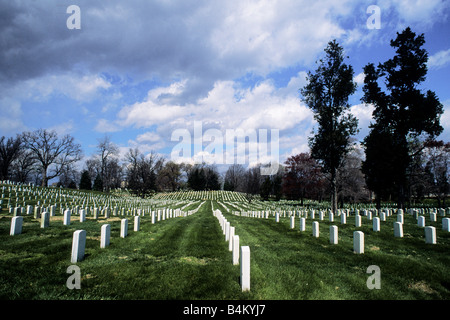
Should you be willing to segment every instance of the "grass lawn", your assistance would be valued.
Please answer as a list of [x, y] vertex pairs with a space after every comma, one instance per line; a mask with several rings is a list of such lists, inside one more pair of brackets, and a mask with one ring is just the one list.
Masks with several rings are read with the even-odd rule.
[[[431, 299], [446, 300], [450, 298], [450, 235], [441, 229], [441, 217], [434, 223], [437, 233], [437, 245], [425, 244], [423, 228], [419, 228], [412, 216], [405, 214], [404, 238], [393, 238], [394, 215], [381, 223], [381, 232], [372, 232], [372, 222], [363, 216], [363, 226], [356, 229], [350, 216], [344, 226], [338, 219], [330, 223], [327, 216], [320, 224], [320, 238], [312, 237], [312, 220], [308, 217], [305, 232], [298, 231], [298, 217], [294, 229], [289, 228], [289, 218], [283, 216], [278, 224], [273, 217], [262, 219], [236, 216], [221, 210], [240, 237], [240, 245], [249, 246], [251, 251], [251, 291], [242, 293], [239, 282], [239, 266], [232, 266], [232, 255], [218, 222], [212, 213], [211, 207], [223, 209], [222, 205], [209, 199], [191, 216], [168, 219], [151, 224], [151, 216], [141, 217], [140, 231], [133, 232], [133, 216], [125, 216], [129, 221], [128, 237], [119, 238], [121, 217], [101, 218], [94, 220], [91, 215], [82, 224], [74, 214], [70, 226], [64, 226], [60, 214], [51, 218], [49, 229], [41, 229], [39, 221], [25, 214], [22, 234], [10, 237], [9, 230], [12, 216], [4, 209], [0, 215], [0, 300], [28, 299], [52, 300], [92, 299], [149, 300], [378, 300], [422, 300]], [[86, 255], [83, 261], [76, 263], [81, 273], [81, 289], [68, 289], [65, 282], [72, 275], [66, 272], [69, 267], [73, 232], [80, 229], [87, 230]], [[366, 268], [376, 264], [381, 270], [381, 289], [368, 289], [366, 283], [370, 275]], [[353, 253], [353, 233], [357, 229], [365, 233], [365, 253], [360, 255]], [[111, 223], [111, 245], [104, 249], [100, 249], [100, 228], [103, 223]], [[336, 246], [329, 243], [329, 228], [332, 224], [339, 227], [339, 242]], [[197, 201], [187, 210], [196, 208], [201, 203]]]

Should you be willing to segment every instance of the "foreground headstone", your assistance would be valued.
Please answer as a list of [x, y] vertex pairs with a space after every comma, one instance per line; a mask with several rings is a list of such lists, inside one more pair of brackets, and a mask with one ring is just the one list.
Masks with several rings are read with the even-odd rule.
[[22, 230], [23, 222], [23, 217], [21, 216], [16, 216], [11, 219], [10, 235], [12, 236], [21, 234]]
[[300, 223], [299, 227], [300, 231], [305, 231], [306, 227], [306, 219], [304, 218], [300, 218]]
[[361, 231], [355, 231], [353, 234], [353, 244], [354, 252], [358, 254], [363, 254], [364, 252], [364, 233]]
[[121, 221], [121, 225], [120, 236], [121, 238], [125, 238], [127, 236], [128, 232], [128, 219], [122, 219]]
[[295, 228], [295, 216], [291, 216], [290, 219], [290, 228], [293, 229]]
[[342, 213], [340, 217], [341, 219], [341, 224], [346, 224], [346, 218], [347, 216], [344, 212], [343, 215]]
[[41, 214], [41, 228], [45, 228], [49, 227], [50, 215], [50, 213], [46, 211]]
[[86, 231], [84, 230], [78, 230], [74, 232], [73, 236], [72, 249], [71, 262], [74, 263], [81, 261], [84, 259], [85, 250], [86, 238]]
[[250, 289], [250, 247], [248, 246], [241, 246], [240, 257], [240, 273], [241, 287], [243, 292], [245, 291], [249, 291]]
[[333, 244], [338, 244], [338, 227], [336, 226], [330, 226], [330, 243]]
[[101, 240], [100, 247], [102, 248], [106, 248], [110, 243], [110, 236], [111, 226], [108, 224], [103, 224], [101, 228]]
[[313, 237], [319, 237], [319, 222], [315, 221], [312, 223], [312, 227]]
[[402, 238], [403, 236], [403, 225], [402, 223], [397, 221], [397, 222], [394, 223], [394, 237], [398, 237]]
[[436, 231], [435, 227], [431, 226], [427, 226], [426, 228], [425, 226], [425, 242], [431, 244], [436, 244]]
[[437, 214], [433, 212], [431, 212], [430, 215], [430, 221], [435, 222], [437, 221]]

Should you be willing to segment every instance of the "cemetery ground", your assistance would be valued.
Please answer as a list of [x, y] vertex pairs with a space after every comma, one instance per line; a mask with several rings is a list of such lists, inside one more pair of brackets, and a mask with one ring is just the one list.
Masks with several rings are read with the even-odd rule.
[[[129, 211], [106, 217], [100, 214], [96, 220], [90, 212], [82, 223], [78, 215], [72, 212], [70, 225], [63, 225], [63, 214], [58, 207], [47, 228], [41, 228], [41, 221], [30, 214], [21, 213], [23, 224], [21, 234], [10, 235], [11, 221], [14, 215], [6, 206], [10, 194], [4, 194], [0, 220], [0, 300], [69, 300], [78, 299], [103, 300], [347, 300], [450, 300], [450, 233], [442, 230], [442, 216], [431, 222], [427, 215], [426, 225], [436, 227], [436, 244], [425, 243], [424, 228], [418, 226], [414, 215], [404, 213], [403, 238], [394, 237], [393, 225], [398, 214], [387, 216], [378, 233], [372, 230], [372, 220], [362, 215], [362, 227], [355, 227], [353, 215], [348, 216], [344, 225], [337, 216], [330, 222], [327, 214], [323, 219], [306, 217], [305, 231], [299, 230], [299, 217], [295, 217], [295, 226], [291, 229], [289, 216], [283, 213], [277, 223], [273, 211], [267, 218], [243, 216], [232, 213], [239, 208], [249, 205], [235, 194], [234, 199], [192, 197], [188, 199], [176, 199], [159, 205], [186, 211], [193, 210], [192, 214], [153, 221], [149, 212], [142, 215], [138, 232], [133, 230], [135, 212]], [[239, 236], [240, 246], [250, 246], [251, 287], [249, 291], [242, 291], [240, 283], [240, 266], [232, 264], [232, 253], [213, 210], [220, 210]], [[75, 230], [85, 230], [87, 235], [84, 260], [71, 263], [72, 238]], [[80, 289], [68, 289], [67, 282], [71, 274], [66, 271], [71, 264], [80, 267]], [[373, 264], [380, 269], [380, 289], [369, 289], [367, 283], [371, 274], [367, 271]], [[364, 254], [356, 254], [353, 250], [353, 231], [362, 231], [365, 236]], [[110, 246], [100, 248], [101, 228], [102, 224], [111, 224]], [[330, 244], [329, 231], [332, 225], [338, 226], [338, 244]], [[128, 218], [128, 235], [124, 238], [120, 237], [121, 221]], [[312, 237], [312, 221], [319, 221], [319, 238]], [[36, 205], [38, 199], [26, 200], [26, 205]]]

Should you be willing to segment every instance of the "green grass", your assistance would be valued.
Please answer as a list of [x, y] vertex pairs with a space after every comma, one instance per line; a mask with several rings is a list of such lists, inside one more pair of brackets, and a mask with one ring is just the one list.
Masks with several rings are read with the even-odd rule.
[[[4, 209], [0, 214], [0, 300], [21, 299], [58, 300], [84, 299], [103, 300], [248, 300], [364, 300], [368, 299], [417, 300], [433, 299], [446, 300], [450, 298], [450, 235], [442, 230], [440, 221], [430, 224], [436, 227], [438, 245], [425, 244], [423, 228], [417, 226], [412, 216], [405, 214], [404, 238], [393, 238], [394, 214], [381, 224], [381, 232], [372, 232], [372, 222], [363, 216], [363, 226], [355, 229], [353, 216], [348, 218], [346, 225], [341, 225], [338, 216], [334, 222], [320, 221], [320, 238], [312, 238], [312, 220], [308, 217], [305, 232], [299, 232], [297, 217], [295, 229], [289, 228], [289, 218], [283, 216], [278, 224], [273, 217], [262, 219], [236, 216], [226, 212], [225, 207], [212, 200], [207, 200], [197, 212], [189, 216], [169, 219], [152, 224], [150, 216], [142, 216], [140, 232], [133, 232], [133, 217], [129, 215], [129, 230], [126, 239], [119, 238], [121, 217], [94, 220], [91, 216], [82, 224], [74, 214], [70, 226], [63, 226], [61, 214], [51, 218], [50, 227], [42, 230], [32, 215], [24, 217], [23, 233], [15, 236], [8, 235], [12, 216]], [[241, 292], [239, 281], [239, 266], [232, 266], [232, 258], [218, 222], [211, 212], [211, 204], [220, 209], [239, 235], [241, 245], [249, 246], [251, 251], [251, 292]], [[65, 284], [70, 275], [66, 271], [69, 266], [73, 232], [80, 229], [87, 230], [86, 255], [84, 260], [77, 263], [81, 272], [81, 289], [69, 290]], [[381, 289], [368, 290], [366, 283], [370, 275], [366, 272], [369, 265], [378, 265], [381, 271]], [[353, 233], [356, 229], [365, 233], [365, 253], [361, 255], [353, 253]], [[104, 249], [100, 249], [100, 228], [103, 223], [111, 223], [111, 245]], [[337, 225], [339, 229], [339, 245], [329, 244], [329, 225]], [[202, 201], [196, 201], [189, 209], [195, 209]]]

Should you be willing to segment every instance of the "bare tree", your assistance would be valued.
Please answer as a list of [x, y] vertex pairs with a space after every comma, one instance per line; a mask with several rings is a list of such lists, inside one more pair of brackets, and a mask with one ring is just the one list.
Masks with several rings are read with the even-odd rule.
[[98, 153], [100, 162], [100, 176], [102, 180], [103, 184], [103, 189], [108, 192], [114, 179], [112, 174], [114, 169], [117, 169], [116, 162], [111, 167], [110, 164], [114, 163], [113, 159], [118, 155], [118, 146], [111, 141], [109, 136], [105, 135], [102, 139], [98, 140], [99, 142], [97, 148]]
[[38, 163], [42, 174], [42, 186], [47, 186], [49, 180], [50, 180], [61, 175], [63, 169], [67, 166], [78, 161], [82, 158], [82, 153], [81, 146], [74, 141], [74, 138], [69, 135], [65, 135], [60, 139], [55, 131], [49, 131], [45, 129], [39, 129], [32, 132], [25, 132], [23, 135], [23, 141], [26, 148], [30, 150], [33, 156]]
[[225, 174], [224, 183], [224, 190], [235, 191], [240, 191], [240, 192], [244, 191], [244, 187], [243, 178], [245, 174], [245, 168], [240, 164], [232, 164], [227, 170]]
[[12, 163], [18, 156], [22, 148], [22, 140], [19, 135], [15, 138], [9, 137], [11, 138], [6, 139], [3, 135], [0, 139], [0, 180], [9, 179], [10, 175], [10, 167]]

